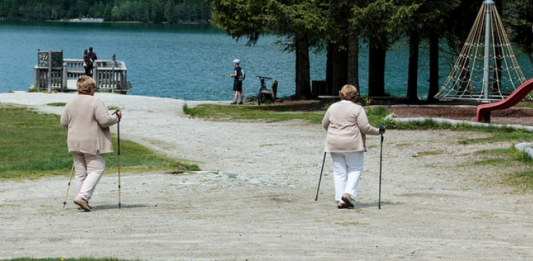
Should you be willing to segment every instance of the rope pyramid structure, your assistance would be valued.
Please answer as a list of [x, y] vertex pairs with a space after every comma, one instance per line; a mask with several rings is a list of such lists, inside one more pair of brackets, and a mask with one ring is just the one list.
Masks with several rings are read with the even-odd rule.
[[[526, 81], [508, 38], [494, 3], [492, 0], [485, 0], [479, 12], [467, 39], [450, 73], [435, 98], [442, 100], [448, 99], [453, 100], [470, 100], [482, 102], [491, 102], [501, 100], [507, 97], [519, 86]], [[529, 94], [527, 98], [532, 98]]]

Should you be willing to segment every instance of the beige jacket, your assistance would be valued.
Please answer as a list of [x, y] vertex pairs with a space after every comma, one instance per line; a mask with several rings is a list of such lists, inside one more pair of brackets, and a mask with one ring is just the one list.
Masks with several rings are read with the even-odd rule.
[[377, 135], [379, 134], [379, 129], [371, 126], [368, 121], [367, 116], [363, 107], [347, 100], [342, 100], [342, 101], [332, 104], [326, 112], [321, 125], [327, 130], [327, 134], [324, 149], [325, 152], [347, 152], [366, 151], [366, 134]]
[[67, 103], [61, 117], [61, 125], [68, 129], [68, 137], [67, 141], [69, 151], [87, 153], [92, 155], [109, 153], [113, 152], [112, 142], [109, 127], [117, 123], [118, 119], [118, 115], [110, 115], [104, 103], [98, 99], [90, 95], [83, 95], [79, 94]]

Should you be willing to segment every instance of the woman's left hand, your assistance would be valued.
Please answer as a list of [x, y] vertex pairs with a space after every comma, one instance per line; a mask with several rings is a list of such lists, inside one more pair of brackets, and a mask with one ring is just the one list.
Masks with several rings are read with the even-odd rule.
[[379, 132], [380, 134], [384, 134], [386, 130], [385, 129], [384, 125], [382, 123], [379, 128]]

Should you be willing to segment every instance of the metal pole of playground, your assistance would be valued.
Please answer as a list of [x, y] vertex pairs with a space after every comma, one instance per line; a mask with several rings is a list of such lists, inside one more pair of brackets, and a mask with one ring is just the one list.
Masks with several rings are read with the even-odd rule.
[[483, 83], [484, 99], [487, 100], [489, 99], [489, 66], [490, 68], [489, 61], [490, 44], [491, 28], [491, 11], [494, 5], [494, 0], [485, 0], [482, 5], [486, 5], [485, 20], [485, 39], [484, 68]]

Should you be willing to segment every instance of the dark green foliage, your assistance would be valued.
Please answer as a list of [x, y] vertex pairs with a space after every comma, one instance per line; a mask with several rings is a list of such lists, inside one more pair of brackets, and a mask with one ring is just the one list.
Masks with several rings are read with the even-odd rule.
[[86, 17], [97, 18], [102, 18], [106, 21], [135, 21], [161, 23], [165, 22], [172, 23], [207, 23], [210, 17], [211, 9], [210, 5], [201, 0], [117, 0], [113, 1], [107, 0], [94, 1], [90, 0], [66, 1], [44, 1], [46, 0], [26, 1], [0, 0], [0, 20], [27, 21], [62, 20]]
[[508, 22], [510, 30], [509, 38], [519, 50], [527, 55], [533, 65], [533, 2], [529, 0], [508, 0], [506, 6], [507, 8], [503, 10], [503, 19]]

